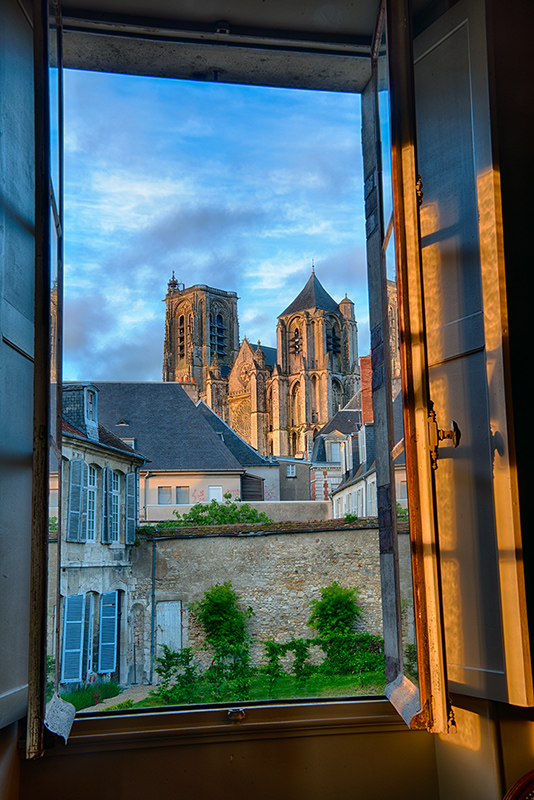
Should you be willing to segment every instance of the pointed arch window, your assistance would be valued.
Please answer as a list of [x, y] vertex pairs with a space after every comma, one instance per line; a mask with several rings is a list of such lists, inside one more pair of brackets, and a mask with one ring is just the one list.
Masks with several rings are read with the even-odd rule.
[[180, 358], [184, 358], [185, 354], [185, 318], [182, 314], [179, 318], [178, 333], [178, 353]]
[[212, 356], [215, 355], [223, 357], [226, 356], [227, 328], [224, 323], [223, 317], [221, 313], [216, 314], [218, 315], [210, 314], [210, 343]]
[[293, 331], [290, 341], [290, 353], [297, 355], [301, 353], [302, 346], [299, 329], [296, 325]]

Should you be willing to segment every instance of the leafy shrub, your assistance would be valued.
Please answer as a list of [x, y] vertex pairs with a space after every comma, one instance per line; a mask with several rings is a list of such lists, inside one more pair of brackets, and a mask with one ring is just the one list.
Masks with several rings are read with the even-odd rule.
[[314, 642], [323, 648], [326, 654], [326, 658], [323, 667], [325, 671], [343, 674], [354, 670], [354, 654], [357, 648], [355, 640], [354, 625], [357, 618], [363, 613], [356, 603], [358, 592], [356, 588], [343, 588], [337, 580], [327, 587], [321, 589], [321, 599], [311, 601], [312, 612], [307, 624], [312, 628], [318, 631], [319, 635]]
[[166, 704], [193, 703], [199, 700], [200, 689], [199, 684], [200, 676], [196, 667], [193, 663], [194, 654], [191, 648], [184, 648], [179, 651], [171, 651], [167, 645], [162, 644], [163, 655], [156, 659], [157, 665], [154, 670], [160, 677], [161, 684], [155, 692]]
[[[225, 503], [219, 503], [213, 499], [209, 504], [198, 503], [182, 516], [177, 510], [173, 512], [176, 519], [163, 522], [157, 527], [164, 530], [171, 530], [184, 527], [214, 525], [253, 523], [263, 524], [274, 522], [263, 512], [259, 512], [246, 503], [242, 503], [238, 497], [232, 502], [230, 493], [225, 493]], [[159, 529], [154, 526], [141, 526], [137, 530], [147, 535], [155, 535]]]
[[190, 610], [194, 613], [204, 630], [207, 644], [214, 651], [214, 658], [207, 677], [212, 681], [214, 694], [218, 697], [225, 691], [228, 681], [234, 686], [237, 699], [246, 700], [249, 690], [251, 673], [249, 643], [245, 621], [255, 614], [250, 606], [245, 609], [241, 608], [238, 596], [229, 581], [223, 584], [217, 584], [205, 592], [203, 599], [190, 605]]
[[350, 513], [346, 513], [344, 518], [345, 522], [352, 523], [357, 522], [359, 517], [355, 514]]

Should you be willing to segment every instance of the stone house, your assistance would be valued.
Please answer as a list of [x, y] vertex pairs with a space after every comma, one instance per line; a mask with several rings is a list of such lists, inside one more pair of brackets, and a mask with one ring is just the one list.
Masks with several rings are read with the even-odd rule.
[[[67, 384], [63, 389], [61, 512], [58, 506], [58, 474], [51, 473], [51, 515], [60, 518], [61, 547], [58, 554], [58, 539], [52, 530], [50, 545], [49, 652], [54, 653], [56, 624], [60, 632], [61, 684], [78, 683], [108, 676], [123, 683], [131, 681], [132, 639], [128, 625], [131, 609], [130, 580], [130, 551], [135, 542], [138, 519], [138, 497], [139, 471], [146, 459], [101, 424], [98, 415], [98, 388], [93, 384]], [[59, 574], [58, 592], [54, 589]]]

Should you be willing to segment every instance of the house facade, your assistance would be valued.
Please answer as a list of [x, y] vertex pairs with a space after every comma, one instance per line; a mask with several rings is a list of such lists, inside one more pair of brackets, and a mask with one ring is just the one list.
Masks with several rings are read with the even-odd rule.
[[[73, 384], [63, 387], [61, 511], [57, 505], [59, 475], [51, 473], [51, 498], [50, 515], [60, 520], [59, 532], [51, 531], [49, 613], [48, 626], [49, 650], [61, 663], [60, 680], [61, 684], [73, 684], [111, 677], [124, 684], [132, 681], [133, 641], [128, 623], [131, 613], [130, 551], [135, 542], [138, 519], [138, 498], [139, 472], [145, 459], [103, 426], [98, 419], [98, 390], [94, 384]], [[56, 652], [56, 625], [59, 630], [60, 652]], [[53, 588], [59, 578], [59, 598]], [[58, 554], [58, 533], [61, 544]]]

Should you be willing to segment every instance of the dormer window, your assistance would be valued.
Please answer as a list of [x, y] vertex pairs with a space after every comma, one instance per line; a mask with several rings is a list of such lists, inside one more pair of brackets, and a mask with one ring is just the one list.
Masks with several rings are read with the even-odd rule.
[[96, 421], [96, 393], [90, 390], [86, 390], [86, 419], [89, 421]]

